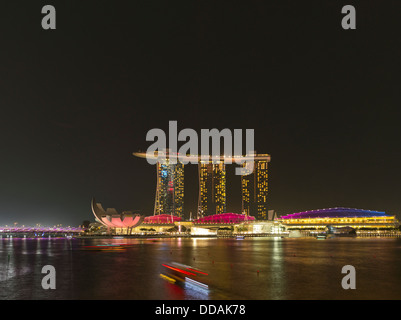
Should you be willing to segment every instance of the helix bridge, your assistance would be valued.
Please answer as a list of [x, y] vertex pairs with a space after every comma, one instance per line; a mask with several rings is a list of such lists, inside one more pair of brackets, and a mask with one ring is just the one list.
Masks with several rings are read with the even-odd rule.
[[75, 235], [79, 235], [84, 229], [77, 227], [48, 227], [44, 226], [32, 227], [7, 226], [0, 226], [0, 238], [17, 237], [25, 238], [40, 237], [70, 237]]

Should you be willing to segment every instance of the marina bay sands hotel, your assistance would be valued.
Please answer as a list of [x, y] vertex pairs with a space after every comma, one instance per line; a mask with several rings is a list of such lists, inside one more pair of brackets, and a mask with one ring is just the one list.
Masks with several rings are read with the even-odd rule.
[[[154, 209], [154, 215], [167, 214], [173, 216], [183, 217], [184, 203], [184, 164], [178, 160], [176, 163], [170, 163], [167, 151], [161, 162], [159, 157], [156, 164], [157, 176], [157, 181], [155, 202]], [[226, 163], [222, 161], [218, 163], [203, 160], [198, 156], [197, 155], [199, 182], [198, 217], [199, 218], [216, 214], [226, 213]], [[268, 216], [267, 200], [268, 188], [268, 164], [270, 161], [270, 155], [266, 154], [254, 154], [253, 158], [254, 164], [252, 173], [239, 176], [241, 180], [242, 208], [242, 214], [253, 216], [258, 220], [265, 220]], [[149, 154], [138, 152], [132, 155], [143, 158], [149, 157]], [[222, 155], [221, 160], [227, 160]]]

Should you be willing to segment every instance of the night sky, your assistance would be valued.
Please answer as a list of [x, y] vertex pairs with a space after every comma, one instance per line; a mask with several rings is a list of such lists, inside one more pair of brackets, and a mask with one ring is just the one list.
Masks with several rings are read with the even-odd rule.
[[[271, 154], [269, 178], [269, 207], [281, 214], [338, 206], [385, 211], [390, 214], [398, 214], [401, 208], [400, 53], [401, 25], [399, 1], [218, 1], [88, 1], [17, 1], [5, 0], [0, 4], [0, 127], [1, 133], [0, 224], [59, 224], [76, 226], [88, 219], [94, 221], [89, 202], [93, 196], [105, 207], [114, 207], [119, 210], [137, 210], [145, 215], [153, 214], [156, 179], [156, 170], [143, 159], [133, 157], [131, 152], [145, 151], [151, 143], [145, 140], [147, 131], [153, 128], [168, 129], [168, 120], [177, 120], [179, 129], [192, 128], [200, 133], [200, 129], [255, 129], [255, 144], [257, 152]], [[185, 169], [185, 215], [196, 212], [198, 185], [196, 165], [187, 165]], [[228, 212], [240, 212], [240, 178], [233, 175], [233, 166], [229, 171], [227, 208]], [[47, 4], [55, 5], [57, 13], [57, 30], [41, 29], [41, 8]], [[357, 30], [343, 30], [341, 7], [348, 4], [356, 6]]]

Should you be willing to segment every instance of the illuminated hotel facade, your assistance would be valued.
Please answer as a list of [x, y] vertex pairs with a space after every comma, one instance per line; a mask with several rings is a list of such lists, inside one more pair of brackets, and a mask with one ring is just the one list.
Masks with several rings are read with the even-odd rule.
[[226, 212], [226, 167], [224, 163], [214, 164], [210, 162], [199, 161], [199, 189], [198, 212], [199, 218], [216, 214], [221, 214]]
[[270, 160], [270, 156], [266, 154], [261, 154], [255, 159], [252, 173], [241, 176], [242, 202], [242, 213], [251, 216], [255, 216], [259, 220], [266, 220], [268, 217], [268, 205], [267, 201], [268, 189], [268, 163]]
[[[167, 156], [164, 155], [161, 162], [157, 154], [137, 153], [133, 153], [136, 157], [157, 159], [157, 179], [156, 194], [154, 210], [154, 215], [168, 214], [174, 216], [183, 217], [184, 201], [184, 166], [180, 161], [180, 156], [177, 157], [177, 164], [170, 163]], [[204, 160], [200, 155], [190, 155], [190, 159], [198, 163], [199, 192], [198, 201], [198, 218], [219, 214], [226, 213], [226, 206], [227, 202], [226, 191], [226, 156], [221, 156], [215, 164], [210, 160]], [[254, 216], [259, 220], [264, 220], [268, 219], [268, 205], [267, 201], [268, 187], [268, 164], [270, 161], [270, 155], [266, 154], [257, 154], [253, 152], [252, 157], [240, 157], [245, 161], [253, 161], [253, 169], [249, 174], [240, 176], [241, 182], [242, 214], [249, 216]], [[234, 155], [231, 159], [231, 163], [235, 162], [236, 158]]]
[[156, 166], [157, 170], [157, 181], [155, 202], [154, 211], [154, 215], [158, 215], [165, 214], [173, 216], [182, 217], [184, 210], [184, 165], [179, 162], [172, 164], [168, 159], [161, 162], [157, 162]]

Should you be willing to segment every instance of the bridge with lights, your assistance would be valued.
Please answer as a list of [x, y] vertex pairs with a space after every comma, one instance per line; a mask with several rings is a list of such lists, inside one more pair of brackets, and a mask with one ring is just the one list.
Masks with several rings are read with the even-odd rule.
[[42, 226], [38, 227], [21, 227], [15, 226], [11, 227], [5, 226], [0, 226], [0, 238], [15, 237], [27, 238], [38, 237], [67, 237], [79, 234], [84, 231], [80, 228], [74, 227], [46, 227]]

